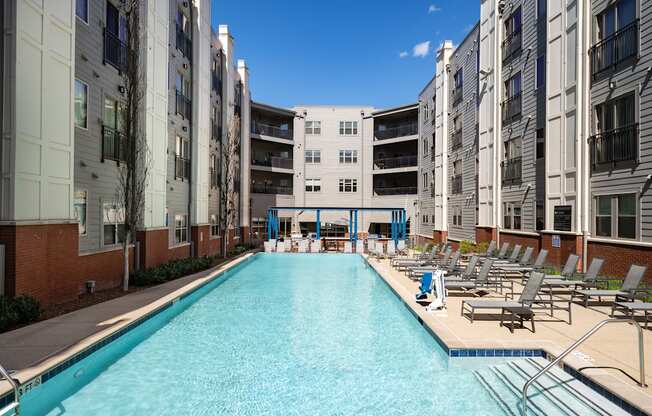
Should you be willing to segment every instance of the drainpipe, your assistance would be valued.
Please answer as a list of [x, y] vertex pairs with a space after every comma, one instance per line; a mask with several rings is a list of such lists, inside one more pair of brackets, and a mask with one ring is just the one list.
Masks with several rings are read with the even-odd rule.
[[577, 80], [578, 84], [579, 96], [578, 108], [581, 115], [581, 125], [580, 134], [578, 138], [578, 145], [582, 161], [582, 184], [581, 195], [577, 196], [581, 198], [582, 207], [581, 216], [583, 241], [582, 239], [582, 271], [586, 273], [588, 258], [588, 238], [590, 234], [590, 170], [590, 158], [589, 147], [587, 143], [589, 131], [590, 88], [586, 80], [590, 79], [590, 68], [584, 52], [584, 46], [589, 43], [590, 35], [590, 26], [588, 23], [590, 17], [587, 0], [578, 0], [578, 8], [580, 15], [577, 20], [578, 28], [578, 36], [581, 36], [576, 52], [577, 56], [577, 62], [582, 64], [582, 72]]
[[[191, 103], [191, 112], [188, 131], [190, 139], [189, 152], [190, 170], [190, 174], [188, 178], [188, 219], [187, 224], [188, 240], [190, 244], [190, 253], [191, 257], [194, 257], [197, 249], [193, 241], [191, 232], [192, 228], [191, 224], [192, 212], [192, 171], [193, 163], [197, 163], [193, 159], [193, 154], [192, 150], [193, 144], [193, 115], [195, 108], [195, 103]], [[193, 58], [194, 56], [195, 40], [193, 36], [192, 41], [191, 56], [189, 57], [190, 65], [190, 81], [191, 91], [194, 91], [194, 62]], [[190, 9], [191, 28], [194, 27], [194, 17], [193, 8], [191, 4]], [[193, 32], [192, 28], [191, 33]]]
[[[496, 235], [497, 246], [499, 247], [501, 243], [500, 238], [500, 221], [502, 214], [502, 170], [500, 167], [502, 144], [502, 113], [498, 108], [493, 113], [494, 141], [494, 152], [493, 175], [494, 180], [493, 189], [493, 212]], [[496, 9], [494, 20], [495, 22], [494, 31], [495, 35], [494, 50], [494, 92], [496, 101], [501, 102], [502, 96], [502, 55], [501, 51], [502, 37], [502, 14], [498, 15], [497, 5], [495, 5]]]

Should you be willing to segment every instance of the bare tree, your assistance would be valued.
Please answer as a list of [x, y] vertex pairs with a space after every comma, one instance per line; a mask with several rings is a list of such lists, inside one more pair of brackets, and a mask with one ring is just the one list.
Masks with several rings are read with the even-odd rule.
[[117, 189], [117, 201], [123, 213], [124, 227], [124, 234], [122, 240], [124, 266], [123, 285], [123, 290], [127, 291], [129, 287], [129, 246], [135, 240], [136, 230], [142, 224], [145, 200], [145, 193], [148, 180], [150, 155], [142, 127], [144, 90], [143, 73], [140, 64], [141, 60], [140, 37], [140, 0], [129, 0], [123, 5], [126, 19], [126, 51], [123, 64], [122, 77], [125, 90], [125, 100], [121, 113], [122, 129], [121, 145], [122, 153], [121, 157], [122, 161], [119, 166], [119, 179]]
[[224, 209], [224, 213], [219, 220], [223, 241], [222, 246], [223, 256], [226, 257], [228, 252], [229, 236], [229, 232], [234, 226], [237, 215], [237, 200], [239, 197], [239, 189], [235, 189], [238, 182], [239, 160], [241, 136], [241, 123], [240, 118], [236, 113], [229, 122], [227, 132], [226, 143], [222, 145], [222, 162], [225, 170], [225, 174], [223, 182], [220, 188], [220, 204]]

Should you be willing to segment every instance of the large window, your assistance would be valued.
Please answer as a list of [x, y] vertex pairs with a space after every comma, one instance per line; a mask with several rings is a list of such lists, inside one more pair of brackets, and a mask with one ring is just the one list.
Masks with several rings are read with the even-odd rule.
[[320, 177], [315, 179], [306, 179], [305, 182], [305, 191], [308, 192], [320, 192], [321, 190], [321, 181]]
[[357, 150], [340, 150], [339, 153], [339, 163], [342, 164], [352, 164], [357, 163], [358, 159], [357, 160], [358, 156]]
[[175, 217], [175, 230], [174, 228], [175, 234], [175, 244], [180, 244], [188, 242], [188, 215], [184, 214], [176, 214]]
[[358, 122], [356, 121], [340, 121], [339, 124], [339, 135], [346, 136], [358, 135]]
[[320, 150], [306, 150], [305, 153], [305, 163], [317, 164], [321, 162], [321, 154]]
[[216, 189], [219, 185], [219, 159], [217, 154], [212, 154], [210, 158], [209, 175], [210, 173], [210, 185], [211, 189]]
[[357, 192], [357, 179], [339, 179], [339, 192], [344, 193], [348, 193]]
[[536, 158], [539, 159], [545, 158], [545, 128], [541, 128], [536, 130]]
[[636, 121], [637, 115], [635, 99], [635, 95], [631, 93], [606, 102], [595, 107], [596, 133], [591, 139], [593, 164], [612, 163], [621, 161], [636, 160], [638, 152], [638, 126]]
[[637, 194], [620, 194], [618, 195], [608, 195], [595, 197], [594, 212], [595, 219], [594, 232], [596, 236], [629, 239], [636, 239], [638, 226], [637, 221]]
[[546, 55], [542, 55], [537, 58], [536, 63], [536, 84], [535, 86], [537, 90], [545, 86], [546, 78]]
[[191, 29], [190, 20], [182, 10], [178, 9], [177, 11], [176, 20], [176, 24], [179, 30], [180, 30], [184, 33], [189, 37], [191, 36]]
[[210, 217], [210, 233], [211, 237], [218, 237], [219, 235], [219, 227], [218, 218], [216, 214], [211, 214]]
[[[595, 42], [589, 51], [591, 59], [591, 71], [594, 79], [603, 74], [609, 74], [622, 63], [630, 62], [639, 55], [639, 39], [640, 35], [639, 24], [637, 17], [637, 0], [621, 0], [612, 2], [607, 8], [596, 16], [595, 35]], [[641, 0], [642, 4], [648, 0]]]
[[124, 221], [124, 208], [121, 207], [114, 203], [103, 203], [103, 214], [102, 218], [103, 224], [103, 243], [105, 246], [123, 243], [125, 234]]
[[88, 194], [87, 191], [76, 191], [74, 197], [74, 216], [79, 222], [79, 235], [87, 235], [87, 198]]
[[88, 23], [88, 5], [89, 1], [87, 0], [76, 0], [76, 16], [80, 19], [84, 21], [86, 23]]
[[77, 79], [75, 81], [75, 126], [86, 129], [88, 127], [87, 120], [87, 113], [88, 91], [88, 85], [81, 81]]
[[503, 203], [503, 228], [506, 229], [521, 230], [522, 209], [521, 205], [513, 203]]
[[458, 206], [454, 206], [456, 207], [452, 207], [452, 222], [454, 226], [460, 227], [463, 225], [462, 222], [462, 208]]
[[305, 126], [305, 134], [312, 135], [320, 135], [321, 133], [321, 121], [306, 121]]
[[190, 161], [189, 157], [190, 153], [190, 141], [177, 135], [176, 139], [175, 156], [175, 178], [183, 180], [190, 178]]
[[105, 97], [104, 108], [104, 119], [103, 121], [105, 126], [117, 131], [122, 131], [123, 117], [123, 108], [122, 104], [118, 101], [109, 97]]
[[636, 8], [636, 0], [621, 0], [610, 6], [604, 11], [597, 16], [597, 31], [596, 35], [598, 40], [604, 40], [608, 38], [632, 23], [636, 20], [637, 15]]
[[522, 47], [522, 11], [520, 6], [504, 21], [504, 40], [502, 44], [502, 55], [504, 61], [520, 51]]

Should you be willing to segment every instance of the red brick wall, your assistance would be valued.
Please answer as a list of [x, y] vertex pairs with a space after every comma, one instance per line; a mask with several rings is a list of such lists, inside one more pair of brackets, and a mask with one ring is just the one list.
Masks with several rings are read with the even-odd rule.
[[447, 239], [448, 232], [446, 231], [442, 231], [437, 230], [433, 231], [433, 240], [437, 243], [442, 243], [446, 241]]
[[500, 240], [501, 244], [507, 242], [512, 246], [519, 243], [524, 251], [526, 247], [532, 247], [535, 253], [538, 253], [540, 246], [540, 238], [537, 236], [532, 236], [517, 234], [510, 234], [506, 232], [500, 232]]
[[415, 237], [415, 241], [417, 245], [422, 245], [431, 244], [429, 245], [435, 244], [435, 242], [433, 238], [429, 238], [421, 235], [416, 235]]
[[566, 262], [569, 255], [574, 254], [580, 256], [580, 262], [578, 262], [578, 269], [582, 269], [582, 263], [581, 265], [583, 255], [582, 252], [583, 248], [582, 241], [582, 236], [564, 234], [560, 234], [560, 247], [556, 248], [552, 247], [552, 238], [553, 234], [541, 234], [542, 248], [543, 248], [548, 250], [547, 263], [561, 268]]
[[137, 237], [140, 244], [140, 254], [141, 268], [146, 269], [154, 267], [167, 262], [169, 258], [168, 245], [169, 230], [166, 228], [164, 229], [160, 229], [141, 231], [137, 233]]
[[221, 237], [219, 238], [210, 238], [209, 236], [208, 245], [208, 255], [210, 256], [214, 256], [221, 255]]
[[652, 285], [652, 248], [637, 246], [603, 243], [600, 242], [588, 241], [588, 249], [589, 265], [592, 257], [598, 257], [604, 259], [605, 261], [602, 271], [604, 275], [624, 278], [627, 273], [631, 264], [647, 266], [646, 281]]
[[476, 227], [476, 242], [478, 243], [485, 242], [489, 242], [493, 240], [497, 240], [497, 236], [496, 229], [491, 227]]
[[191, 226], [191, 234], [192, 240], [194, 244], [194, 248], [195, 252], [193, 254], [198, 257], [203, 257], [209, 255], [210, 225], [205, 225], [201, 226]]

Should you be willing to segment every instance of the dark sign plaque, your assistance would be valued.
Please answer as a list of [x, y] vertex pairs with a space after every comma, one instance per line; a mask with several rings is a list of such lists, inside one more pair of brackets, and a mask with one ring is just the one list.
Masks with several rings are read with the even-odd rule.
[[554, 206], [554, 230], [561, 231], [572, 231], [572, 205], [562, 205], [560, 206]]

